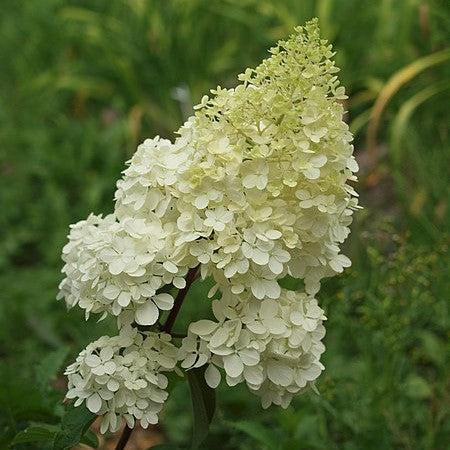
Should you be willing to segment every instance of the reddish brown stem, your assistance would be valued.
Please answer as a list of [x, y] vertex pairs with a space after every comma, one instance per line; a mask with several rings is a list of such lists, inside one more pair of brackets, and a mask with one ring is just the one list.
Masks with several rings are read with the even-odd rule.
[[171, 332], [177, 316], [180, 310], [184, 300], [188, 292], [190, 287], [194, 281], [197, 273], [198, 267], [196, 267], [189, 270], [186, 279], [186, 286], [182, 289], [180, 289], [175, 299], [173, 308], [171, 310], [164, 325], [162, 326], [161, 330], [167, 333]]
[[115, 449], [116, 450], [121, 450], [125, 449], [126, 444], [127, 444], [130, 437], [133, 431], [133, 428], [130, 428], [126, 425], [122, 433]]
[[[190, 287], [194, 281], [197, 273], [198, 267], [190, 269], [186, 277], [186, 286], [182, 289], [179, 290], [174, 302], [174, 306], [170, 312], [165, 323], [160, 330], [170, 334], [174, 324], [177, 316], [180, 310], [184, 300], [188, 292]], [[125, 427], [115, 449], [116, 450], [124, 450], [127, 443], [133, 431], [133, 429], [126, 426]]]

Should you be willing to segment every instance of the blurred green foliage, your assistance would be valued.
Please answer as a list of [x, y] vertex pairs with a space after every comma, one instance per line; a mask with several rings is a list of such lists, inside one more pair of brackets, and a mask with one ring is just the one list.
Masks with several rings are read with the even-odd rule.
[[[219, 84], [232, 87], [238, 73], [265, 57], [267, 48], [312, 16], [319, 16], [323, 36], [334, 44], [342, 82], [349, 90], [348, 119], [355, 136], [355, 150], [362, 169], [359, 189], [365, 209], [359, 216], [347, 247], [355, 268], [342, 277], [326, 282], [320, 298], [328, 313], [325, 362], [327, 369], [317, 385], [321, 396], [311, 393], [297, 400], [288, 410], [263, 410], [245, 388], [221, 389], [218, 396], [219, 408], [206, 448], [243, 449], [444, 449], [450, 440], [449, 335], [449, 301], [450, 149], [450, 59], [444, 56], [436, 63], [416, 67], [450, 48], [450, 6], [447, 0], [384, 0], [362, 3], [356, 0], [71, 0], [2, 0], [0, 20], [0, 352], [0, 448], [6, 448], [16, 433], [33, 423], [57, 423], [63, 413], [59, 371], [91, 338], [113, 331], [113, 323], [85, 323], [79, 310], [66, 314], [63, 304], [55, 302], [60, 266], [60, 254], [69, 225], [92, 212], [111, 212], [115, 181], [140, 140], [156, 134], [170, 137], [205, 92]], [[181, 445], [188, 443], [191, 420], [186, 388], [182, 382], [173, 392], [161, 425], [168, 439]], [[197, 284], [184, 311], [182, 322], [195, 317], [208, 288]], [[366, 146], [367, 130], [374, 129], [374, 115], [382, 97], [385, 101], [379, 113], [380, 122], [370, 146]], [[16, 449], [46, 448], [17, 443]]]

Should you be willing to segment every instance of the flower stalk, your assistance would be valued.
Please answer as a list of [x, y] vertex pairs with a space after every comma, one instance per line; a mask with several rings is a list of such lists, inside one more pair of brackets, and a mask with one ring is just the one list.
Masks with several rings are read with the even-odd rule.
[[[186, 277], [186, 284], [184, 288], [180, 289], [175, 299], [174, 305], [160, 331], [170, 334], [174, 325], [177, 317], [180, 311], [181, 307], [192, 284], [195, 280], [198, 269], [198, 265], [197, 267], [190, 269]], [[127, 424], [122, 432], [122, 433], [115, 449], [116, 450], [123, 450], [128, 442], [134, 430], [134, 426], [132, 429]]]
[[126, 425], [115, 448], [115, 450], [124, 450], [132, 434], [134, 428], [131, 428]]
[[161, 331], [171, 334], [175, 321], [183, 303], [188, 292], [197, 275], [198, 267], [190, 269], [186, 277], [186, 285], [184, 288], [180, 289], [175, 299], [173, 308], [171, 309], [164, 325], [162, 326]]

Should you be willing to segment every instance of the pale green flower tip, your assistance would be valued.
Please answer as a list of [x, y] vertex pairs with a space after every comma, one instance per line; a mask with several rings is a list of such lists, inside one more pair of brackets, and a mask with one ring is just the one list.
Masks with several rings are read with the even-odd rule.
[[[247, 127], [251, 114], [255, 120], [266, 117], [277, 125], [284, 115], [301, 113], [303, 107], [310, 100], [316, 103], [321, 100], [323, 110], [336, 105], [340, 107], [339, 101], [347, 98], [335, 75], [339, 70], [331, 59], [334, 55], [331, 45], [325, 40], [320, 38], [318, 19], [312, 19], [303, 26], [296, 27], [294, 33], [286, 40], [279, 41], [276, 46], [269, 50], [270, 56], [255, 68], [248, 68], [237, 77], [241, 84], [233, 89], [224, 89], [219, 87], [211, 92], [213, 98], [203, 97], [201, 103], [195, 107], [197, 121], [202, 121], [203, 116], [216, 122], [222, 120], [228, 123], [231, 115], [234, 128]], [[291, 128], [297, 126], [292, 121]], [[208, 124], [196, 125], [200, 127]]]

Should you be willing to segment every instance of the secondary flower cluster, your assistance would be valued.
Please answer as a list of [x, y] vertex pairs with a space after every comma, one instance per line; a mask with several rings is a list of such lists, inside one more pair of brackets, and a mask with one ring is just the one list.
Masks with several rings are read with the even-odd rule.
[[[343, 119], [344, 110], [339, 100], [347, 98], [335, 75], [338, 70], [332, 61], [331, 47], [319, 37], [317, 23], [312, 21], [271, 50], [271, 56], [255, 69], [248, 69], [238, 78], [243, 82], [234, 89], [217, 88], [196, 107], [196, 113], [180, 129], [174, 142], [159, 138], [149, 139], [139, 146], [117, 186], [115, 212], [105, 218], [93, 215], [73, 226], [63, 253], [65, 278], [59, 287], [69, 306], [78, 305], [89, 313], [116, 316], [119, 327], [156, 324], [162, 311], [172, 309], [174, 302], [170, 290], [186, 287], [185, 277], [190, 269], [200, 266], [202, 278], [212, 277], [216, 283], [210, 295], [221, 297], [212, 302], [216, 321], [202, 320], [191, 325], [177, 355], [184, 369], [207, 365], [205, 376], [210, 386], [218, 386], [222, 367], [229, 385], [245, 382], [261, 399], [264, 407], [273, 403], [287, 407], [293, 395], [305, 389], [324, 370], [318, 358], [324, 350], [321, 340], [325, 333], [322, 322], [325, 318], [315, 299], [322, 278], [341, 272], [351, 261], [340, 253], [340, 244], [348, 237], [353, 210], [357, 208], [357, 195], [348, 182], [356, 180], [357, 165], [353, 156], [352, 137]], [[157, 413], [151, 398], [138, 397], [148, 406], [136, 409], [132, 400], [124, 402], [134, 406], [126, 410], [116, 406], [116, 393], [110, 399], [90, 400], [95, 390], [90, 383], [86, 388], [68, 391], [102, 414], [115, 411], [130, 421], [130, 417], [149, 422], [146, 407]], [[305, 293], [282, 290], [278, 281], [289, 275], [304, 280]], [[79, 363], [70, 370], [80, 386], [93, 370], [87, 363]], [[116, 429], [116, 419], [105, 419], [110, 429]]]
[[180, 271], [165, 258], [164, 233], [161, 224], [140, 219], [126, 218], [119, 222], [112, 214], [104, 218], [92, 215], [87, 219], [72, 226], [68, 244], [63, 248], [63, 257], [66, 263], [63, 270], [67, 276], [60, 285], [60, 295], [64, 296], [69, 306], [78, 305], [86, 311], [86, 319], [90, 313], [102, 313], [104, 318], [108, 313], [118, 317], [120, 325], [129, 324], [135, 321], [141, 325], [153, 325], [159, 317], [159, 310], [171, 310], [174, 299], [169, 293], [156, 293], [163, 285], [172, 284], [179, 289], [185, 286], [184, 276], [188, 270]]
[[168, 380], [164, 373], [174, 371], [177, 361], [177, 349], [171, 342], [171, 336], [164, 333], [141, 333], [135, 328], [123, 327], [117, 337], [104, 336], [90, 344], [80, 353], [75, 362], [67, 368], [65, 373], [68, 377], [68, 388], [67, 398], [76, 398], [75, 407], [85, 401], [89, 410], [103, 416], [101, 427], [102, 434], [109, 429], [114, 432], [120, 427], [123, 416], [129, 427], [133, 427], [136, 419], [140, 420], [141, 426], [145, 428], [150, 424], [157, 424], [158, 414], [168, 396], [167, 390]]
[[325, 334], [325, 329], [322, 323], [325, 318], [324, 313], [314, 298], [293, 291], [283, 290], [278, 301], [267, 299], [261, 301], [250, 295], [237, 296], [230, 293], [222, 295], [221, 300], [213, 300], [213, 311], [217, 321], [201, 320], [190, 325], [188, 335], [184, 340], [180, 350], [181, 366], [185, 368], [197, 367], [208, 364], [205, 374], [206, 381], [213, 389], [220, 383], [221, 375], [217, 367], [224, 368], [227, 384], [233, 386], [244, 381], [251, 391], [260, 396], [264, 408], [273, 403], [284, 407], [288, 406], [293, 396], [303, 390], [311, 382], [316, 379], [324, 368], [319, 359], [325, 348], [321, 341]]

